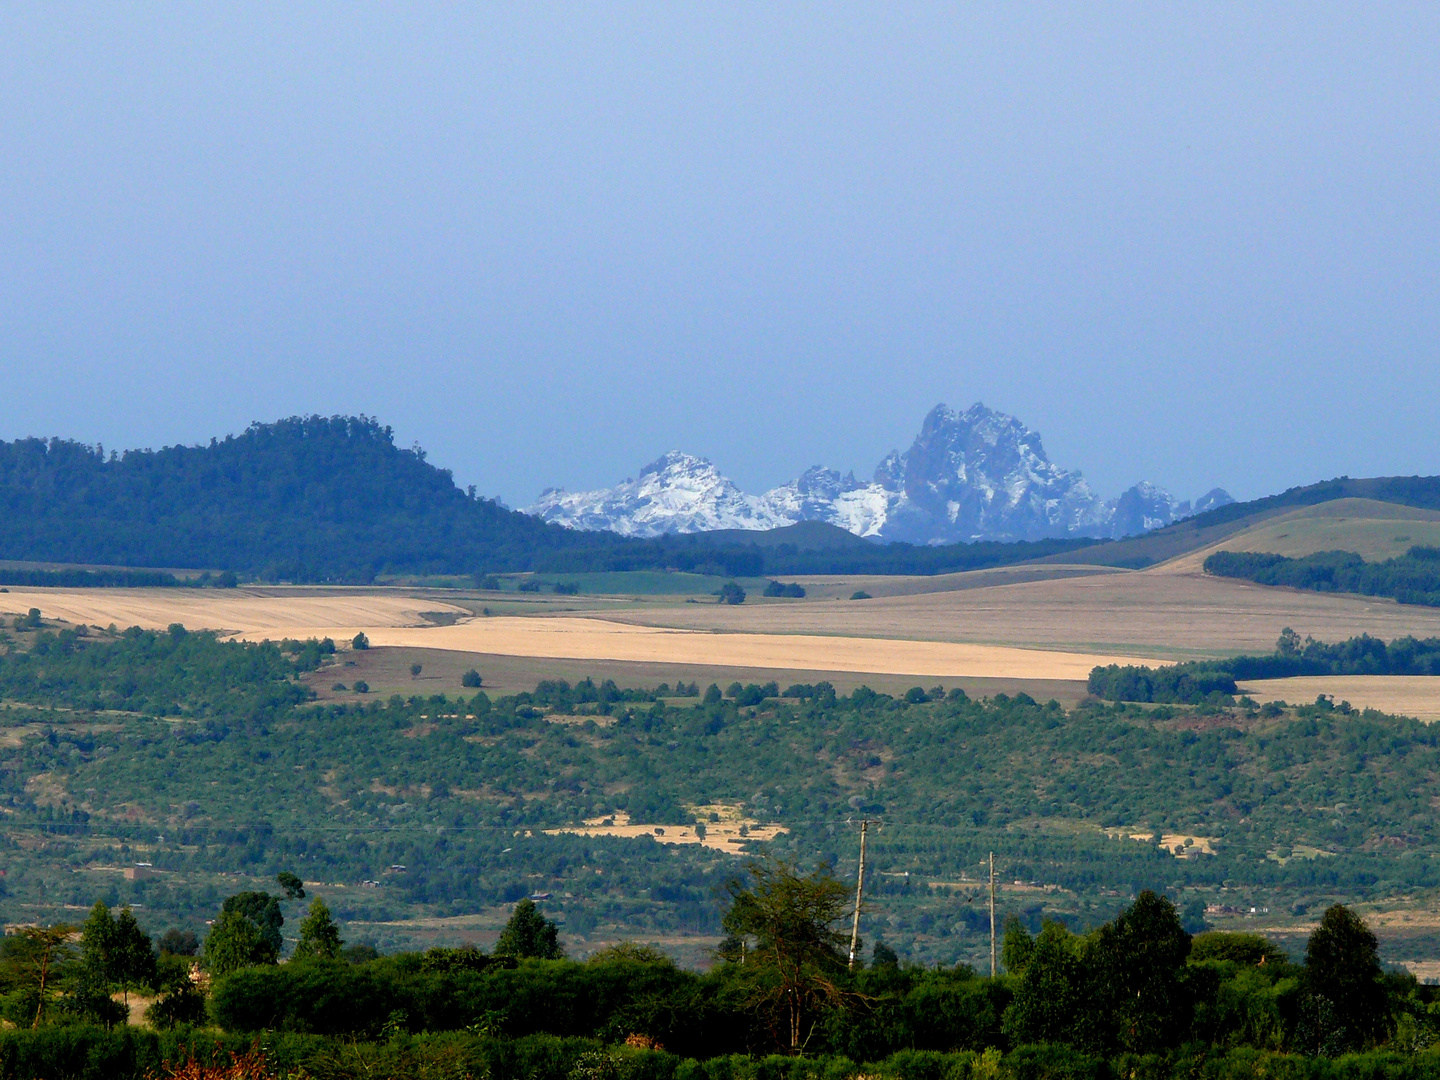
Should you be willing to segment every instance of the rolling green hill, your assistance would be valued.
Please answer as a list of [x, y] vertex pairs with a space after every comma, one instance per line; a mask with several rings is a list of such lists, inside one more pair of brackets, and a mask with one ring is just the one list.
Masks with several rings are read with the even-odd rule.
[[[1086, 550], [1047, 557], [1046, 561], [1134, 568], [1150, 566], [1219, 545], [1248, 530], [1258, 531], [1289, 514], [1288, 520], [1333, 521], [1338, 515], [1321, 508], [1347, 500], [1355, 500], [1353, 517], [1368, 520], [1413, 519], [1427, 536], [1440, 511], [1440, 477], [1390, 477], [1363, 479], [1342, 478], [1287, 490], [1281, 494], [1247, 502], [1230, 504], [1143, 535], [1096, 546]], [[1364, 541], [1378, 545], [1382, 538], [1370, 527]], [[1392, 536], [1403, 530], [1392, 524], [1375, 527], [1382, 533], [1393, 528]], [[1395, 513], [1397, 507], [1414, 511], [1404, 515]], [[1273, 550], [1268, 547], [1250, 547], [1243, 550]], [[1295, 513], [1314, 508], [1318, 513]], [[1288, 538], [1274, 536], [1276, 544]], [[1324, 549], [1312, 546], [1306, 553]]]

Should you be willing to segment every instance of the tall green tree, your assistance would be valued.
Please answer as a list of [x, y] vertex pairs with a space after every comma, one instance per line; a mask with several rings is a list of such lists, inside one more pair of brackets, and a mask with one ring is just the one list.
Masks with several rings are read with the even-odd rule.
[[278, 898], [264, 892], [245, 891], [228, 897], [223, 903], [222, 912], [238, 914], [253, 923], [260, 932], [263, 940], [277, 957], [283, 946], [281, 930], [284, 920]]
[[1093, 952], [1097, 988], [1103, 988], [1117, 1045], [1137, 1053], [1154, 1053], [1181, 1040], [1190, 1027], [1192, 1006], [1183, 977], [1192, 939], [1184, 929], [1174, 903], [1150, 890], [1143, 890], [1132, 905], [1098, 931]]
[[202, 948], [202, 958], [206, 968], [212, 975], [222, 976], [246, 967], [276, 963], [277, 952], [270, 947], [259, 928], [249, 919], [237, 912], [223, 912], [211, 927]]
[[748, 864], [749, 883], [736, 880], [729, 883], [730, 906], [722, 921], [726, 932], [746, 943], [742, 973], [753, 1004], [767, 1019], [778, 1042], [793, 1053], [801, 1052], [822, 1012], [847, 1006], [851, 999], [841, 985], [846, 970], [848, 937], [841, 926], [848, 906], [849, 887], [835, 878], [828, 864], [804, 875], [792, 864], [775, 858]]
[[219, 917], [212, 926], [202, 948], [202, 957], [206, 967], [212, 974], [223, 975], [244, 967], [276, 963], [283, 943], [280, 929], [284, 922], [277, 897], [261, 892], [242, 892], [226, 899]]
[[545, 918], [534, 903], [528, 898], [520, 901], [514, 909], [495, 946], [495, 954], [524, 958], [559, 959], [565, 955], [558, 942], [558, 925]]
[[1313, 1032], [1318, 1044], [1329, 1043], [1333, 1049], [1356, 1049], [1384, 1037], [1388, 1022], [1388, 1004], [1378, 957], [1378, 941], [1363, 920], [1346, 906], [1335, 904], [1326, 910], [1308, 942], [1305, 960], [1305, 988], [1318, 1000], [1313, 1006], [1314, 1016], [1332, 1016], [1331, 1030]]
[[301, 922], [299, 939], [292, 958], [296, 960], [311, 958], [334, 959], [339, 957], [344, 943], [340, 936], [338, 927], [332, 918], [328, 907], [320, 897], [314, 897], [305, 919]]
[[1100, 1040], [1096, 1028], [1088, 966], [1085, 961], [1086, 943], [1059, 923], [1046, 922], [1033, 940], [1016, 920], [1013, 930], [1007, 927], [1006, 941], [1007, 963], [1016, 958], [1022, 972], [1012, 1003], [1005, 1011], [1003, 1023], [1005, 1033], [1016, 1043], [1068, 1043], [1092, 1050]]
[[105, 992], [117, 989], [124, 991], [127, 1005], [130, 990], [153, 985], [156, 975], [156, 957], [151, 940], [142, 930], [129, 906], [114, 917], [103, 902], [96, 902], [81, 930], [81, 969], [85, 982], [96, 989]]

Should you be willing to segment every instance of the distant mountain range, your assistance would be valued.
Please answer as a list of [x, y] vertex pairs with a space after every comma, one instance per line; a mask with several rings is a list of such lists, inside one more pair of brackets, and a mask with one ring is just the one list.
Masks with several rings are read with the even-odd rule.
[[742, 491], [707, 459], [672, 450], [642, 469], [638, 477], [610, 488], [582, 493], [549, 488], [524, 513], [571, 528], [640, 537], [722, 530], [768, 530], [807, 521], [822, 521], [867, 538], [924, 545], [987, 540], [1034, 540], [1069, 537], [1121, 537], [1142, 533], [1235, 501], [1217, 487], [1190, 504], [1147, 482], [1138, 483], [1115, 498], [1102, 501], [1079, 473], [1051, 463], [1037, 433], [1014, 417], [977, 403], [962, 413], [938, 404], [925, 418], [909, 450], [887, 454], [868, 483], [816, 465], [791, 482], [756, 496]]

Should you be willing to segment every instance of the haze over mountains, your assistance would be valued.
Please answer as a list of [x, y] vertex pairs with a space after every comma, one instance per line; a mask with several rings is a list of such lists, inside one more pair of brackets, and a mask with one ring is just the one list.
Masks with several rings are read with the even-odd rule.
[[1049, 460], [1039, 434], [1012, 416], [977, 403], [961, 414], [940, 403], [927, 415], [909, 450], [887, 454], [868, 483], [826, 467], [814, 466], [793, 481], [759, 495], [746, 494], [706, 459], [673, 450], [643, 468], [638, 477], [610, 488], [580, 493], [550, 488], [525, 513], [573, 528], [645, 537], [726, 529], [765, 530], [807, 521], [824, 521], [862, 537], [919, 544], [936, 544], [983, 540], [1034, 540], [1064, 537], [1121, 537], [1148, 531], [1234, 501], [1224, 490], [1216, 487], [1190, 504], [1147, 482], [1140, 483], [1106, 501], [1093, 492], [1079, 471], [1062, 468]]

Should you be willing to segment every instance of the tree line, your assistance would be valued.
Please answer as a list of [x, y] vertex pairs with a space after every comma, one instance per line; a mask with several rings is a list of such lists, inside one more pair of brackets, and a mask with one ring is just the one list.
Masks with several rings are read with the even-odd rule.
[[1314, 591], [1350, 593], [1391, 598], [1403, 604], [1440, 606], [1440, 547], [1411, 546], [1405, 554], [1377, 562], [1367, 562], [1358, 554], [1345, 551], [1327, 551], [1296, 558], [1275, 554], [1219, 551], [1206, 558], [1202, 569], [1212, 575], [1249, 580], [1266, 586], [1283, 586]]
[[1302, 641], [1293, 628], [1284, 628], [1271, 655], [1242, 655], [1218, 661], [1190, 661], [1158, 667], [1142, 665], [1110, 665], [1093, 668], [1088, 679], [1088, 692], [1105, 700], [1195, 705], [1218, 697], [1227, 698], [1237, 693], [1237, 681], [1328, 675], [1440, 675], [1440, 638], [1401, 637], [1390, 642], [1365, 634], [1337, 643], [1325, 643], [1308, 636]]
[[238, 577], [231, 570], [213, 574], [207, 570], [195, 576], [179, 576], [167, 571], [108, 568], [92, 570], [74, 568], [58, 569], [37, 569], [10, 567], [0, 567], [0, 586], [70, 588], [232, 588], [238, 585]]

